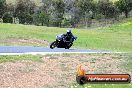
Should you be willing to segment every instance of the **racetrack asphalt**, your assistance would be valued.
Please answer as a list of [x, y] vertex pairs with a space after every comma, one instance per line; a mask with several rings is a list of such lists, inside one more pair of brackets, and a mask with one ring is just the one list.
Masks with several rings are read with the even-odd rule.
[[0, 55], [9, 55], [7, 54], [11, 55], [10, 54], [16, 55], [23, 54], [45, 54], [60, 53], [110, 53], [110, 51], [104, 50], [98, 50], [84, 49], [77, 49], [73, 48], [69, 49], [59, 48], [51, 49], [47, 47], [41, 47], [27, 46], [0, 46]]

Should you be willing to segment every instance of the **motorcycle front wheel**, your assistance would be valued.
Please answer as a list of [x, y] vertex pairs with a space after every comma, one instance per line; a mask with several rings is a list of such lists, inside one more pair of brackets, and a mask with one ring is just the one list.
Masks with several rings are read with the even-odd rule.
[[56, 41], [55, 41], [50, 44], [50, 48], [53, 49], [56, 47]]

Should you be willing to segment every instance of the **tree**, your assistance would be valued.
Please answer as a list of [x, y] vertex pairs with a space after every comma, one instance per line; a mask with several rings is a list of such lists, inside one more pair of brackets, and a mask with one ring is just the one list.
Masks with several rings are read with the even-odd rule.
[[63, 0], [54, 0], [52, 1], [53, 5], [54, 11], [52, 14], [53, 19], [52, 17], [53, 24], [54, 26], [61, 27], [62, 20], [65, 18], [63, 18], [65, 9], [65, 5]]
[[50, 16], [52, 12], [53, 8], [52, 10], [52, 3], [53, 5], [52, 0], [42, 0], [43, 4], [43, 5], [35, 8], [35, 11], [33, 19], [34, 17], [34, 22], [36, 25], [40, 25], [44, 26], [42, 25], [49, 26], [50, 25], [50, 21], [49, 23], [50, 19]]
[[43, 11], [38, 12], [40, 13], [36, 13], [35, 17], [36, 15], [36, 20], [38, 25], [41, 24], [42, 26], [46, 25], [44, 26], [49, 26], [49, 16]]
[[15, 17], [14, 19], [15, 15], [15, 5], [11, 4], [13, 3], [8, 3], [6, 6], [6, 13], [8, 13], [8, 15], [11, 15], [9, 16], [13, 18], [13, 23], [15, 23]]
[[119, 8], [120, 12], [124, 12], [125, 13], [125, 17], [128, 18], [128, 14], [132, 9], [132, 0], [120, 0], [116, 2], [115, 1], [115, 5]]
[[17, 5], [15, 11], [15, 15], [16, 13], [15, 17], [18, 17], [20, 22], [18, 22], [23, 24], [26, 23], [30, 24], [33, 23], [33, 18], [34, 10], [36, 6], [35, 3], [29, 0], [19, 0], [17, 3]]
[[2, 18], [2, 17], [5, 12], [6, 4], [6, 0], [0, 0], [0, 18]]
[[94, 9], [95, 8], [94, 1], [92, 0], [77, 0], [76, 3], [76, 7], [78, 7], [79, 11], [78, 15], [80, 16], [79, 19], [80, 17], [79, 21], [81, 19], [82, 20], [86, 27], [87, 28], [89, 26], [91, 26], [92, 20]]
[[80, 9], [83, 13], [88, 12], [91, 10], [92, 10], [93, 6], [93, 0], [77, 0], [77, 4], [79, 8], [80, 6]]
[[13, 3], [9, 3], [7, 4], [5, 10], [6, 8], [6, 12], [10, 12], [13, 13], [15, 9], [15, 5], [11, 4]]
[[82, 14], [79, 6], [78, 5], [78, 1], [76, 0], [66, 0], [64, 1], [65, 5], [65, 8], [64, 19], [63, 23], [64, 22], [63, 24], [71, 25], [69, 26], [75, 28], [76, 26], [76, 24], [78, 24], [81, 18], [81, 14]]
[[13, 23], [13, 15], [9, 12], [5, 12], [3, 15], [3, 23]]
[[99, 1], [98, 4], [98, 8], [97, 6], [98, 10], [98, 13], [102, 13], [100, 14], [104, 15], [105, 18], [115, 18], [118, 14], [118, 9], [114, 6], [113, 2], [108, 1], [110, 0], [107, 0], [103, 1]]

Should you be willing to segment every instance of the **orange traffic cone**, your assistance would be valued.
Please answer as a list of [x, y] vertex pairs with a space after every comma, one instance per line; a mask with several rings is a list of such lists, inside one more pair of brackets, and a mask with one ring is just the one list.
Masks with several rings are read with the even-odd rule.
[[79, 76], [83, 76], [87, 73], [86, 72], [84, 69], [83, 67], [82, 69], [82, 65], [79, 65], [77, 68], [77, 75]]

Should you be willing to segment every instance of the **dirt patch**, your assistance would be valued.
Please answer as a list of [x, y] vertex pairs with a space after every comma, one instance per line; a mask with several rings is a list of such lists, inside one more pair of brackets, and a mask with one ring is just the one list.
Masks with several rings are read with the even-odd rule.
[[1, 44], [6, 45], [26, 45], [39, 46], [48, 46], [49, 45], [49, 41], [46, 40], [34, 39], [22, 37], [8, 37], [4, 39], [0, 39], [1, 40]]
[[86, 67], [87, 71], [87, 73], [115, 73], [113, 74], [120, 73], [124, 73], [123, 69], [119, 67], [125, 61], [124, 58], [127, 58], [123, 55], [109, 54], [60, 54], [58, 55], [46, 55], [42, 57], [42, 61], [41, 62], [37, 62], [26, 60], [13, 62], [9, 62], [1, 63], [0, 66], [0, 84], [1, 88], [43, 88], [68, 88], [71, 84], [76, 82], [75, 79], [77, 66], [81, 64]]

